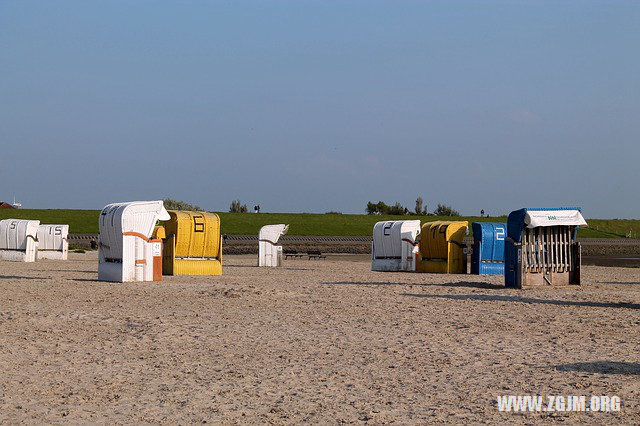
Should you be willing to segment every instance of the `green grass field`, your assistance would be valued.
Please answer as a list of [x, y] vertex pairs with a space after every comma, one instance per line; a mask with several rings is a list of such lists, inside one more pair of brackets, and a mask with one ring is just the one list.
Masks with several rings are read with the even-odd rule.
[[[289, 235], [346, 236], [362, 236], [371, 235], [373, 225], [378, 221], [384, 220], [411, 219], [419, 219], [423, 222], [437, 220], [451, 220], [451, 218], [431, 216], [381, 216], [342, 214], [252, 213], [217, 213], [221, 216], [222, 232], [228, 234], [257, 234], [260, 227], [267, 224], [286, 223], [290, 225]], [[0, 213], [0, 219], [12, 218], [25, 219], [38, 219], [43, 223], [55, 223], [70, 224], [70, 233], [98, 233], [98, 220], [99, 210], [70, 210], [2, 209]], [[578, 237], [593, 238], [624, 238], [630, 231], [633, 238], [640, 238], [640, 220], [600, 219], [589, 219], [589, 228], [580, 229]], [[489, 218], [471, 217], [460, 217], [453, 220], [466, 220], [470, 223], [476, 221], [506, 221], [506, 217]]]
[[10, 218], [40, 220], [40, 224], [70, 224], [70, 233], [98, 233], [98, 223], [97, 219], [100, 212], [99, 210], [76, 210], [54, 209], [0, 209], [0, 219], [5, 219]]

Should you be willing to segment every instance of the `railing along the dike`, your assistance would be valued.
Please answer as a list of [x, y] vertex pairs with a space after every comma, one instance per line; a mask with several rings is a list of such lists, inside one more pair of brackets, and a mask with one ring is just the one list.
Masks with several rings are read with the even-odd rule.
[[[279, 243], [284, 245], [289, 244], [308, 244], [331, 245], [354, 245], [371, 244], [372, 240], [372, 236], [305, 236], [285, 235], [280, 238]], [[622, 238], [577, 238], [582, 245], [640, 245], [640, 239]], [[258, 235], [223, 235], [224, 242], [240, 245], [249, 244], [257, 244], [258, 240]], [[98, 234], [69, 234], [68, 239], [70, 244], [98, 242]], [[463, 240], [465, 244], [473, 244], [473, 237], [467, 237]]]

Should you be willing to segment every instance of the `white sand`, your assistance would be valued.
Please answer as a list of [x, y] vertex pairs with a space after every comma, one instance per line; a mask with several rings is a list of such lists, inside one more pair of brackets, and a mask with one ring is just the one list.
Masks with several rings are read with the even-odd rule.
[[[26, 263], [0, 262], [0, 422], [47, 422], [194, 423], [362, 423], [533, 423], [564, 420], [570, 423], [640, 423], [640, 269], [584, 267], [585, 286], [514, 291], [501, 288], [502, 277], [371, 272], [369, 262], [289, 260], [281, 270], [254, 267], [253, 256], [226, 256], [223, 277], [164, 277], [163, 283], [98, 283], [96, 253], [72, 255], [73, 260]], [[497, 412], [495, 397], [502, 394], [619, 395], [623, 400], [620, 414], [589, 413], [541, 413], [520, 415]]]

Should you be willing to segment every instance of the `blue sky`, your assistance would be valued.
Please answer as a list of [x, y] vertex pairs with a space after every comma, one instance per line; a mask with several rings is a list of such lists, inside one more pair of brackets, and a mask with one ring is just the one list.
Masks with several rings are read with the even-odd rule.
[[640, 218], [639, 178], [640, 138], [640, 2], [608, 1], [440, 1], [108, 1], [0, 1], [0, 148], [2, 152], [0, 199], [17, 198], [30, 208], [100, 208], [109, 202], [170, 197], [196, 203], [205, 208], [224, 211], [236, 197], [252, 206], [258, 202], [264, 211], [361, 213], [368, 201], [400, 202], [411, 208], [419, 194], [431, 210], [438, 203], [449, 204], [466, 214], [501, 214], [525, 206], [582, 206], [586, 217]]

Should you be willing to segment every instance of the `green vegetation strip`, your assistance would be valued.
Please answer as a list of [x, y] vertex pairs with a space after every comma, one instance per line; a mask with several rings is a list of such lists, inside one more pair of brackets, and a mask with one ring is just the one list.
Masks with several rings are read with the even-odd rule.
[[[346, 236], [362, 236], [371, 235], [374, 223], [384, 220], [418, 219], [422, 222], [440, 220], [466, 220], [470, 223], [476, 221], [506, 221], [506, 217], [481, 218], [477, 217], [448, 217], [408, 215], [404, 216], [388, 216], [341, 214], [256, 213], [220, 213], [223, 233], [234, 235], [257, 234], [261, 226], [268, 224], [285, 223], [290, 225], [289, 235]], [[2, 209], [0, 213], [0, 219], [12, 218], [21, 219], [36, 219], [45, 224], [69, 224], [71, 233], [80, 234], [84, 233], [93, 234], [98, 233], [98, 222], [99, 210], [72, 210]], [[578, 237], [589, 238], [622, 238], [631, 233], [632, 238], [640, 238], [640, 220], [600, 219], [589, 219], [589, 228], [580, 229]]]
[[55, 209], [0, 209], [0, 219], [6, 219], [10, 218], [17, 219], [21, 219], [40, 220], [40, 224], [68, 224], [70, 227], [70, 233], [98, 233], [98, 217], [101, 210], [77, 210]]

